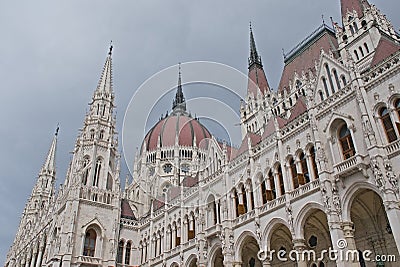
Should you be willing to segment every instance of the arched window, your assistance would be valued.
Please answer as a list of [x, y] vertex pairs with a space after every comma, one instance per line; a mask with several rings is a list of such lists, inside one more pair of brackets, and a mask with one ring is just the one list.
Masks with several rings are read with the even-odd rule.
[[337, 69], [333, 69], [333, 72], [336, 83], [338, 90], [342, 89], [341, 88], [341, 86], [339, 80], [338, 74], [336, 70]]
[[387, 138], [389, 142], [393, 142], [393, 141], [397, 140], [397, 138], [395, 130], [393, 126], [392, 119], [391, 121], [390, 115], [386, 107], [382, 107], [384, 108], [381, 108], [379, 113]]
[[235, 205], [235, 209], [236, 217], [240, 216], [239, 215], [239, 198], [236, 190], [234, 187], [233, 192], [233, 198], [234, 198], [233, 200]]
[[104, 137], [104, 130], [101, 130], [99, 134], [99, 139], [101, 139], [101, 141]]
[[98, 186], [100, 174], [101, 169], [102, 165], [101, 159], [98, 159], [96, 162], [95, 171], [94, 175], [93, 186], [99, 187]]
[[395, 103], [395, 107], [397, 112], [398, 117], [400, 120], [400, 99], [397, 99]]
[[370, 53], [368, 45], [366, 44], [368, 43], [364, 43], [364, 44], [365, 49], [368, 55], [369, 51]]
[[128, 242], [126, 246], [125, 257], [125, 264], [128, 265], [130, 264], [131, 248], [131, 242]]
[[318, 91], [320, 98], [321, 103], [324, 99], [322, 91]]
[[289, 165], [291, 173], [292, 178], [293, 186], [295, 189], [299, 187], [299, 182], [297, 174], [296, 164], [293, 158], [293, 156], [289, 161]]
[[352, 26], [352, 25], [349, 26], [351, 34], [353, 35], [354, 34], [354, 30]]
[[344, 75], [341, 75], [341, 79], [343, 83], [344, 87], [345, 85], [346, 87], [347, 83], [346, 79]]
[[86, 232], [85, 237], [84, 244], [84, 248], [83, 255], [86, 256], [94, 257], [95, 253], [96, 240], [97, 236], [95, 231], [92, 229], [91, 229]]
[[311, 163], [314, 174], [314, 176], [317, 180], [318, 176], [318, 171], [316, 161], [315, 148], [313, 147], [311, 147], [309, 151], [310, 153], [311, 159]]
[[358, 54], [357, 50], [354, 50], [354, 54], [355, 54], [357, 60], [359, 60], [360, 59]]
[[299, 176], [299, 180], [300, 184], [301, 182], [306, 183], [310, 182], [310, 176], [307, 164], [307, 162], [305, 154], [302, 151], [299, 156], [302, 170], [302, 174], [300, 175]]
[[359, 50], [360, 52], [362, 57], [364, 57], [364, 53], [362, 48], [360, 45]]
[[347, 159], [355, 155], [355, 150], [353, 142], [350, 131], [345, 123], [339, 130], [339, 139], [342, 150], [342, 152], [344, 159]]
[[327, 96], [328, 98], [329, 94], [326, 78], [324, 77], [322, 77], [322, 80], [326, 96]]
[[240, 184], [239, 186], [241, 190], [243, 202], [242, 207], [242, 209], [239, 209], [239, 211], [240, 215], [246, 213], [248, 211], [247, 200], [247, 196], [244, 184]]
[[325, 64], [325, 68], [329, 81], [329, 82], [331, 89], [332, 93], [335, 93], [335, 90], [333, 82], [332, 77], [329, 66], [327, 65], [329, 64]]
[[96, 130], [92, 129], [90, 131], [90, 139], [93, 140], [95, 136], [95, 131]]
[[357, 22], [353, 22], [353, 27], [356, 33], [357, 31], [358, 33], [358, 27], [356, 23]]
[[262, 180], [261, 183], [261, 191], [262, 199], [262, 203], [265, 204], [267, 203], [267, 194], [266, 181]]
[[123, 255], [124, 243], [121, 239], [121, 242], [120, 240], [118, 244], [117, 259], [117, 263], [121, 263], [122, 265], [123, 259]]
[[83, 166], [84, 174], [83, 172], [82, 182], [85, 186], [87, 183], [90, 169], [88, 165], [89, 165], [89, 158], [87, 157], [84, 158]]
[[277, 168], [277, 176], [279, 183], [280, 194], [281, 196], [285, 194], [284, 182], [283, 180], [282, 169], [280, 165], [280, 163]]
[[270, 189], [267, 195], [267, 200], [272, 200], [276, 198], [276, 194], [275, 183], [272, 171], [271, 169], [268, 173], [268, 181]]
[[113, 180], [110, 174], [108, 174], [107, 179], [106, 189], [108, 190], [112, 190], [113, 184]]

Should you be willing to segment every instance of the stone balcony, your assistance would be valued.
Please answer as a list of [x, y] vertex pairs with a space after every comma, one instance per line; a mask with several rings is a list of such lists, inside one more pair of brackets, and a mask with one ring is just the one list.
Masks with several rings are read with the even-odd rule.
[[102, 264], [102, 262], [100, 258], [98, 258], [87, 256], [78, 256], [77, 262], [84, 265], [99, 266], [103, 265]]
[[337, 178], [342, 178], [353, 174], [357, 172], [363, 172], [363, 175], [366, 175], [366, 169], [368, 168], [369, 164], [369, 158], [366, 157], [368, 156], [363, 156], [359, 154], [356, 154], [356, 155], [333, 166], [334, 172], [334, 176]]
[[394, 141], [385, 146], [385, 149], [387, 154], [389, 158], [389, 159], [394, 157], [400, 154], [400, 139], [395, 141]]

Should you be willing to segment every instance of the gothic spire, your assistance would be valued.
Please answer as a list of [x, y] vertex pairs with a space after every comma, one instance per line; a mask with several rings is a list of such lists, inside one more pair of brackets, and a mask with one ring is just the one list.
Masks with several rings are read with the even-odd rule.
[[40, 173], [48, 173], [54, 176], [55, 174], [56, 169], [55, 162], [56, 152], [57, 140], [59, 128], [58, 125], [54, 136], [48, 153], [45, 161], [41, 169]]
[[179, 62], [179, 68], [178, 81], [178, 85], [177, 90], [174, 101], [173, 102], [173, 108], [172, 106], [173, 111], [186, 111], [186, 105], [185, 98], [183, 94], [181, 79], [181, 65]]
[[249, 68], [255, 64], [262, 66], [261, 57], [258, 55], [254, 38], [251, 24], [250, 22], [250, 56], [248, 60], [249, 64]]
[[105, 65], [104, 65], [102, 73], [97, 87], [96, 92], [102, 92], [109, 93], [109, 94], [113, 93], [112, 84], [112, 51], [113, 47], [111, 43], [110, 45], [108, 55], [106, 59]]

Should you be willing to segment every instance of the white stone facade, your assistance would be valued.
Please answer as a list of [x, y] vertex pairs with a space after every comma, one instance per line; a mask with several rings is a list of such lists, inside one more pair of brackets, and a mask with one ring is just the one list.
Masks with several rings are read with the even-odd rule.
[[[64, 184], [56, 194], [54, 186], [55, 170], [56, 135], [23, 214], [15, 240], [7, 256], [5, 266], [39, 267], [44, 266], [257, 266], [377, 266], [360, 256], [357, 260], [302, 259], [283, 261], [275, 255], [271, 258], [261, 257], [271, 253], [311, 250], [318, 254], [330, 248], [345, 252], [370, 250], [373, 256], [391, 255], [400, 261], [400, 208], [399, 203], [400, 143], [400, 39], [393, 27], [376, 7], [364, 1], [341, 1], [342, 6], [354, 6], [343, 14], [343, 27], [333, 22], [333, 30], [324, 24], [286, 56], [281, 85], [277, 92], [270, 90], [266, 81], [252, 80], [260, 89], [259, 94], [249, 92], [240, 108], [243, 142], [237, 149], [210, 137], [199, 143], [200, 134], [194, 130], [188, 146], [180, 143], [181, 133], [173, 133], [174, 143], [166, 146], [160, 133], [156, 145], [145, 140], [139, 155], [135, 159], [132, 181], [126, 183], [124, 192], [120, 188], [118, 141], [116, 137], [112, 80], [111, 49], [85, 119], [83, 129], [77, 139], [72, 160]], [[167, 120], [189, 118], [179, 83], [173, 110]], [[254, 37], [251, 31], [251, 53], [249, 63], [249, 78], [264, 72], [255, 47]], [[394, 262], [385, 262], [385, 266], [399, 266]], [[301, 58], [303, 68], [296, 65]]]

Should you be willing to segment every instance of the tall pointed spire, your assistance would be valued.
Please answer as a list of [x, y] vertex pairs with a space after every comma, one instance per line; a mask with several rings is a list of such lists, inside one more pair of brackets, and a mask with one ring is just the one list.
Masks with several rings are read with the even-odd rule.
[[250, 24], [250, 56], [248, 62], [249, 60], [249, 69], [252, 65], [256, 64], [260, 65], [262, 67], [261, 57], [258, 55], [255, 42], [253, 33], [252, 28], [251, 21]]
[[102, 73], [97, 87], [96, 92], [101, 92], [110, 93], [110, 95], [113, 91], [112, 86], [112, 52], [113, 46], [111, 42], [109, 49], [108, 55], [106, 59], [105, 65], [104, 65]]
[[183, 94], [181, 79], [181, 65], [179, 62], [179, 68], [178, 81], [178, 85], [177, 90], [174, 101], [173, 102], [173, 111], [186, 111], [186, 105], [185, 98]]
[[258, 54], [255, 42], [251, 22], [250, 25], [250, 56], [248, 59], [249, 66], [248, 67], [249, 71], [248, 76], [249, 79], [248, 84], [248, 93], [253, 94], [253, 96], [257, 96], [261, 91], [261, 94], [264, 94], [271, 89], [270, 88], [262, 65], [261, 58]]
[[55, 174], [56, 169], [55, 162], [56, 152], [57, 140], [59, 128], [58, 125], [54, 136], [48, 153], [44, 163], [41, 169], [40, 173], [48, 173], [54, 176]]

